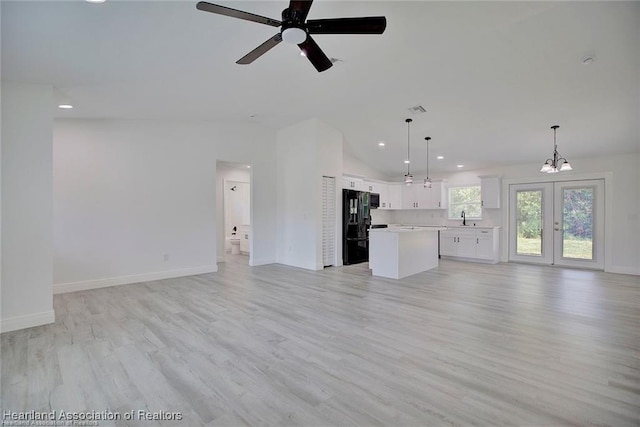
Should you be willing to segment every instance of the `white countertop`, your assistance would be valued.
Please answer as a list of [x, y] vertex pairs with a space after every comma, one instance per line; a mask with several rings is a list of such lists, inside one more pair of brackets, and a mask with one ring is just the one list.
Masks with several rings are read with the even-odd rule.
[[477, 226], [469, 225], [465, 226], [459, 225], [450, 226], [444, 225], [426, 225], [404, 224], [389, 224], [389, 228], [394, 228], [392, 229], [401, 228], [412, 228], [410, 227], [419, 228], [436, 228], [440, 230], [452, 229], [498, 229], [502, 227], [498, 226]]
[[446, 226], [446, 228], [452, 228], [471, 229], [497, 229], [502, 228], [499, 226], [488, 226], [490, 227], [484, 226]]
[[376, 233], [380, 232], [385, 233], [397, 233], [420, 232], [433, 232], [441, 230], [446, 230], [446, 227], [436, 226], [398, 226], [400, 227], [382, 228], [374, 228], [369, 230], [370, 233]]

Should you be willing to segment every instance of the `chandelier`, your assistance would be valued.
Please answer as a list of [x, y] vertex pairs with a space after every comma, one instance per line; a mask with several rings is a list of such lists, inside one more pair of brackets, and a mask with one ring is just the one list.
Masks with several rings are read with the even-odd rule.
[[570, 163], [558, 153], [557, 147], [556, 136], [556, 132], [559, 127], [558, 124], [550, 127], [554, 132], [554, 148], [553, 157], [546, 160], [541, 169], [540, 172], [549, 173], [555, 173], [564, 171], [568, 171], [572, 170]]

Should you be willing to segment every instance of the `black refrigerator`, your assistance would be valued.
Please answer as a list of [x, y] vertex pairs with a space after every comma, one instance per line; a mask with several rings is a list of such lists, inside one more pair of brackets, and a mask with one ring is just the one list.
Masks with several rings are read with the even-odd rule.
[[370, 214], [369, 197], [370, 193], [359, 191], [343, 189], [343, 264], [346, 265], [354, 264], [368, 261], [369, 255], [369, 243], [368, 234], [371, 221]]

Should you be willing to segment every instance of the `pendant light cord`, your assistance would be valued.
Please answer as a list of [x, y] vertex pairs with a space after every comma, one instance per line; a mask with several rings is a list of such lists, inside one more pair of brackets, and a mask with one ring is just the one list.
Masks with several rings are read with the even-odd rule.
[[429, 179], [429, 142], [431, 138], [430, 137], [426, 137], [425, 140], [426, 140], [427, 156], [427, 171], [426, 176], [427, 174], [427, 179]]
[[407, 154], [408, 152], [407, 159], [408, 160], [407, 167], [407, 175], [410, 175], [410, 124], [412, 121], [412, 119], [408, 118], [405, 120], [407, 124], [407, 142], [408, 140], [407, 147]]

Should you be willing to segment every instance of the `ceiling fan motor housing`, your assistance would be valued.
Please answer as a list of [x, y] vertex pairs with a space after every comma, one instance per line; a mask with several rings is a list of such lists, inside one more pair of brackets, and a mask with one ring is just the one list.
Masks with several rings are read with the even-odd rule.
[[293, 44], [301, 44], [307, 39], [307, 31], [303, 22], [304, 17], [300, 10], [294, 10], [287, 8], [282, 11], [282, 28], [281, 32], [283, 41]]

